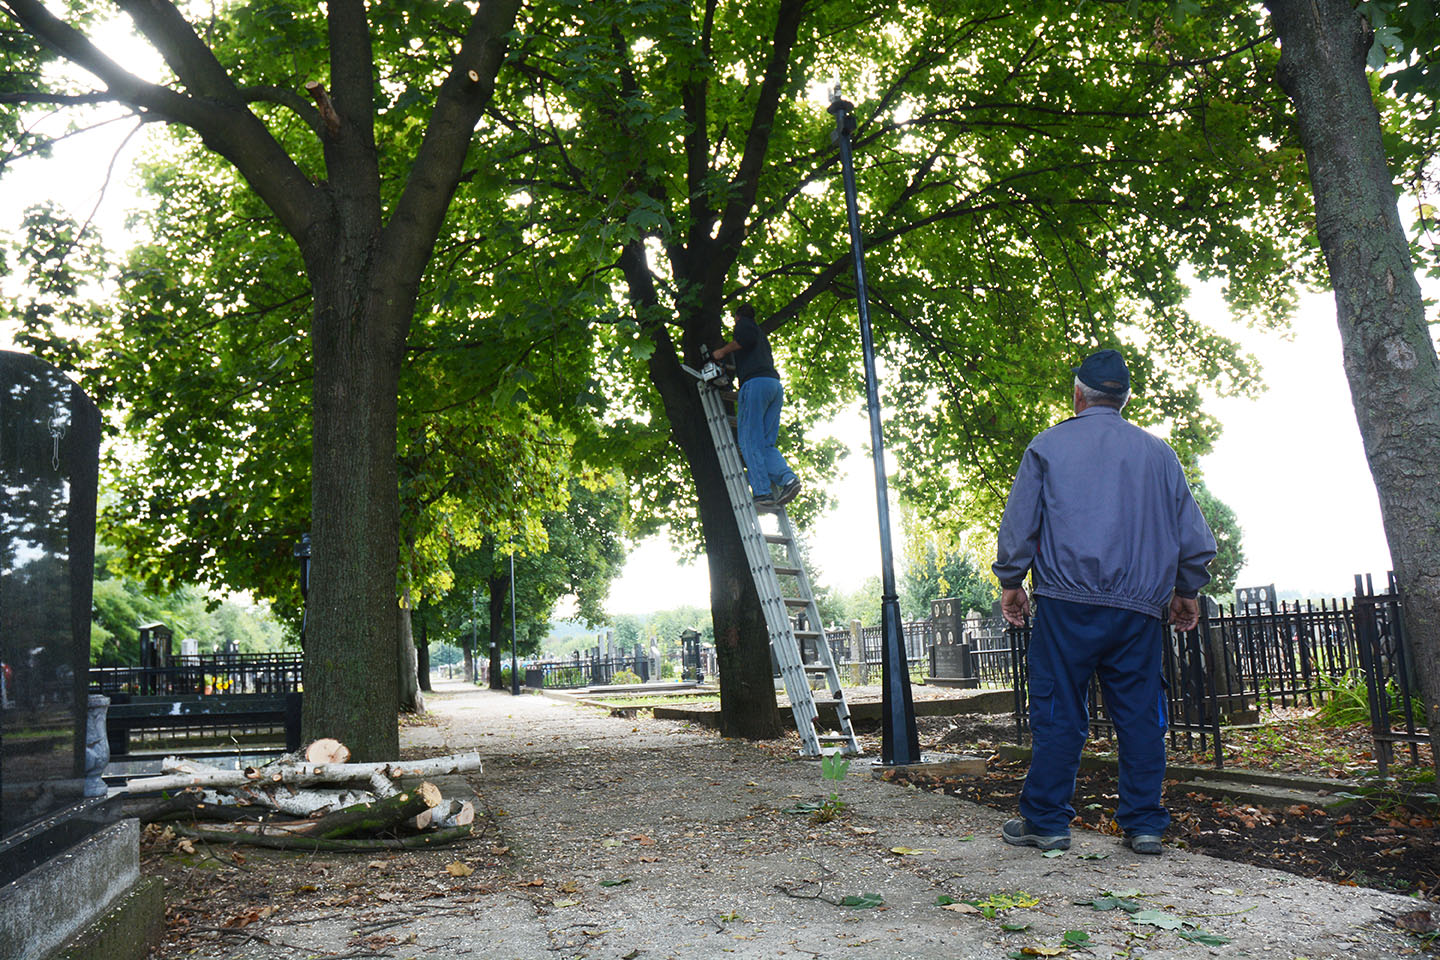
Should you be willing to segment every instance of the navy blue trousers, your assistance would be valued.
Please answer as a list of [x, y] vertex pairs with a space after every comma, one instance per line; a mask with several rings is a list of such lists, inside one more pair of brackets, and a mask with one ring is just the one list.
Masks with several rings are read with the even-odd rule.
[[1171, 819], [1161, 800], [1165, 763], [1166, 714], [1162, 677], [1162, 626], [1159, 618], [1123, 609], [1045, 597], [1038, 599], [1028, 653], [1030, 714], [1033, 755], [1020, 800], [1020, 813], [1044, 835], [1068, 834], [1075, 811], [1072, 803], [1082, 747], [1088, 735], [1087, 693], [1092, 675], [1098, 675], [1105, 707], [1115, 726], [1119, 755], [1117, 822], [1129, 834], [1162, 834]]

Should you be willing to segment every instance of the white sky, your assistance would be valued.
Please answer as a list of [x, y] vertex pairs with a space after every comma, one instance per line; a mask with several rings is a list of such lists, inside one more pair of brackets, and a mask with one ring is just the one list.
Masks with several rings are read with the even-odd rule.
[[[1224, 434], [1202, 468], [1212, 491], [1235, 510], [1243, 531], [1247, 563], [1239, 579], [1243, 585], [1272, 583], [1280, 587], [1340, 596], [1351, 593], [1354, 573], [1384, 574], [1389, 563], [1375, 491], [1366, 465], [1343, 371], [1333, 301], [1329, 293], [1304, 295], [1289, 339], [1232, 325], [1214, 291], [1198, 289], [1191, 306], [1208, 322], [1238, 338], [1260, 360], [1269, 389], [1257, 400], [1211, 400], [1208, 409], [1224, 423]], [[21, 163], [0, 181], [0, 229], [14, 229], [24, 207], [50, 197], [83, 221], [96, 203], [110, 158], [131, 125], [124, 121], [58, 144], [52, 160]], [[858, 453], [844, 461], [845, 473], [833, 489], [840, 506], [817, 523], [813, 552], [823, 566], [817, 578], [846, 591], [880, 572], [873, 472], [868, 457]], [[637, 545], [611, 592], [611, 613], [640, 613], [687, 604], [708, 607], [708, 580], [703, 565], [679, 563], [662, 537]], [[94, 223], [113, 248], [125, 245], [124, 214], [139, 202], [129, 184], [128, 169], [149, 133], [143, 130], [126, 149]], [[832, 425], [858, 451], [869, 435], [862, 410]], [[12, 330], [0, 325], [0, 347], [10, 347]], [[899, 548], [898, 511], [891, 509], [898, 558]], [[11, 278], [0, 278], [0, 296], [13, 289]]]

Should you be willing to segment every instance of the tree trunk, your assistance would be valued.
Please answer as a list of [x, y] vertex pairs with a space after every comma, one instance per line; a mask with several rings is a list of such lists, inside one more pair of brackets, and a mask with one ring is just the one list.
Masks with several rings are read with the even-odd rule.
[[1282, 44], [1278, 81], [1295, 105], [1297, 126], [1306, 153], [1316, 209], [1318, 238], [1335, 292], [1345, 367], [1361, 436], [1378, 494], [1393, 565], [1404, 596], [1404, 625], [1427, 710], [1434, 759], [1440, 766], [1440, 363], [1426, 323], [1424, 307], [1385, 154], [1380, 121], [1364, 67], [1373, 32], [1350, 0], [1265, 0]]
[[[506, 689], [502, 675], [501, 646], [499, 641], [503, 628], [503, 619], [508, 600], [509, 578], [508, 574], [490, 576], [487, 582], [489, 591], [488, 614], [490, 647], [489, 652], [489, 689], [500, 690]], [[504, 635], [508, 635], [508, 631], [504, 631]]]
[[309, 262], [315, 301], [313, 328], [312, 574], [309, 601], [312, 612], [305, 651], [305, 691], [302, 726], [304, 740], [334, 737], [348, 744], [358, 760], [398, 756], [395, 591], [398, 557], [397, 401], [401, 351], [409, 321], [410, 299], [380, 284], [380, 269], [369, 267], [370, 236], [337, 236], [324, 262]]
[[771, 739], [784, 733], [776, 703], [770, 656], [769, 634], [706, 420], [694, 379], [683, 371], [673, 357], [664, 357], [659, 349], [651, 357], [651, 375], [661, 394], [674, 437], [682, 450], [694, 480], [705, 541], [711, 592], [711, 606], [721, 689], [721, 734], [750, 739]]
[[420, 688], [416, 646], [412, 630], [412, 612], [408, 605], [408, 590], [397, 610], [397, 685], [398, 704], [400, 711], [408, 713], [424, 713], [424, 704], [419, 692]]
[[432, 691], [430, 675], [431, 670], [428, 643], [428, 626], [423, 612], [418, 619], [418, 631], [415, 637], [415, 645], [417, 660], [417, 679], [420, 690], [427, 693]]

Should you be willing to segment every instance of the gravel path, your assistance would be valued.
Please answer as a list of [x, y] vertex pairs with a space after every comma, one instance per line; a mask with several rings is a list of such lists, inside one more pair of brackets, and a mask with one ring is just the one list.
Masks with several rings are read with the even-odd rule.
[[[729, 741], [684, 724], [620, 719], [551, 699], [461, 688], [457, 683], [429, 698], [435, 723], [403, 730], [407, 751], [429, 754], [476, 749], [487, 759], [484, 773], [466, 780], [490, 815], [486, 834], [467, 845], [391, 859], [370, 872], [396, 880], [365, 895], [363, 868], [352, 868], [347, 898], [294, 903], [245, 927], [259, 938], [242, 944], [225, 937], [195, 955], [217, 957], [334, 956], [536, 958], [706, 958], [711, 957], [1002, 958], [1023, 949], [1053, 950], [1074, 932], [1078, 957], [1391, 958], [1420, 946], [1386, 918], [1419, 906], [1411, 900], [1366, 889], [1342, 887], [1174, 850], [1159, 858], [1140, 858], [1107, 837], [1081, 832], [1069, 852], [1055, 858], [1004, 845], [997, 837], [1004, 816], [990, 809], [872, 779], [867, 759], [856, 760], [838, 791], [845, 811], [828, 824], [785, 811], [828, 794], [817, 763], [790, 758], [777, 747]], [[936, 900], [1008, 902], [1022, 902], [992, 917], [940, 907]], [[1094, 909], [1087, 903], [1108, 891], [1127, 892], [1146, 913]], [[846, 908], [845, 898], [877, 893], [883, 906]], [[458, 859], [476, 872], [456, 879], [443, 868]], [[300, 952], [277, 951], [276, 941]]]

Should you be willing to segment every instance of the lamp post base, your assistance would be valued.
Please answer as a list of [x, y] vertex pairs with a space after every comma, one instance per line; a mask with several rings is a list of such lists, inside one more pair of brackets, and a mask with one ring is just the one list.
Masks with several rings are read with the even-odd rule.
[[982, 757], [948, 754], [927, 753], [921, 755], [919, 762], [891, 764], [875, 763], [871, 768], [871, 776], [876, 779], [889, 780], [914, 777], [939, 777], [946, 778], [983, 776], [987, 771], [987, 760]]

